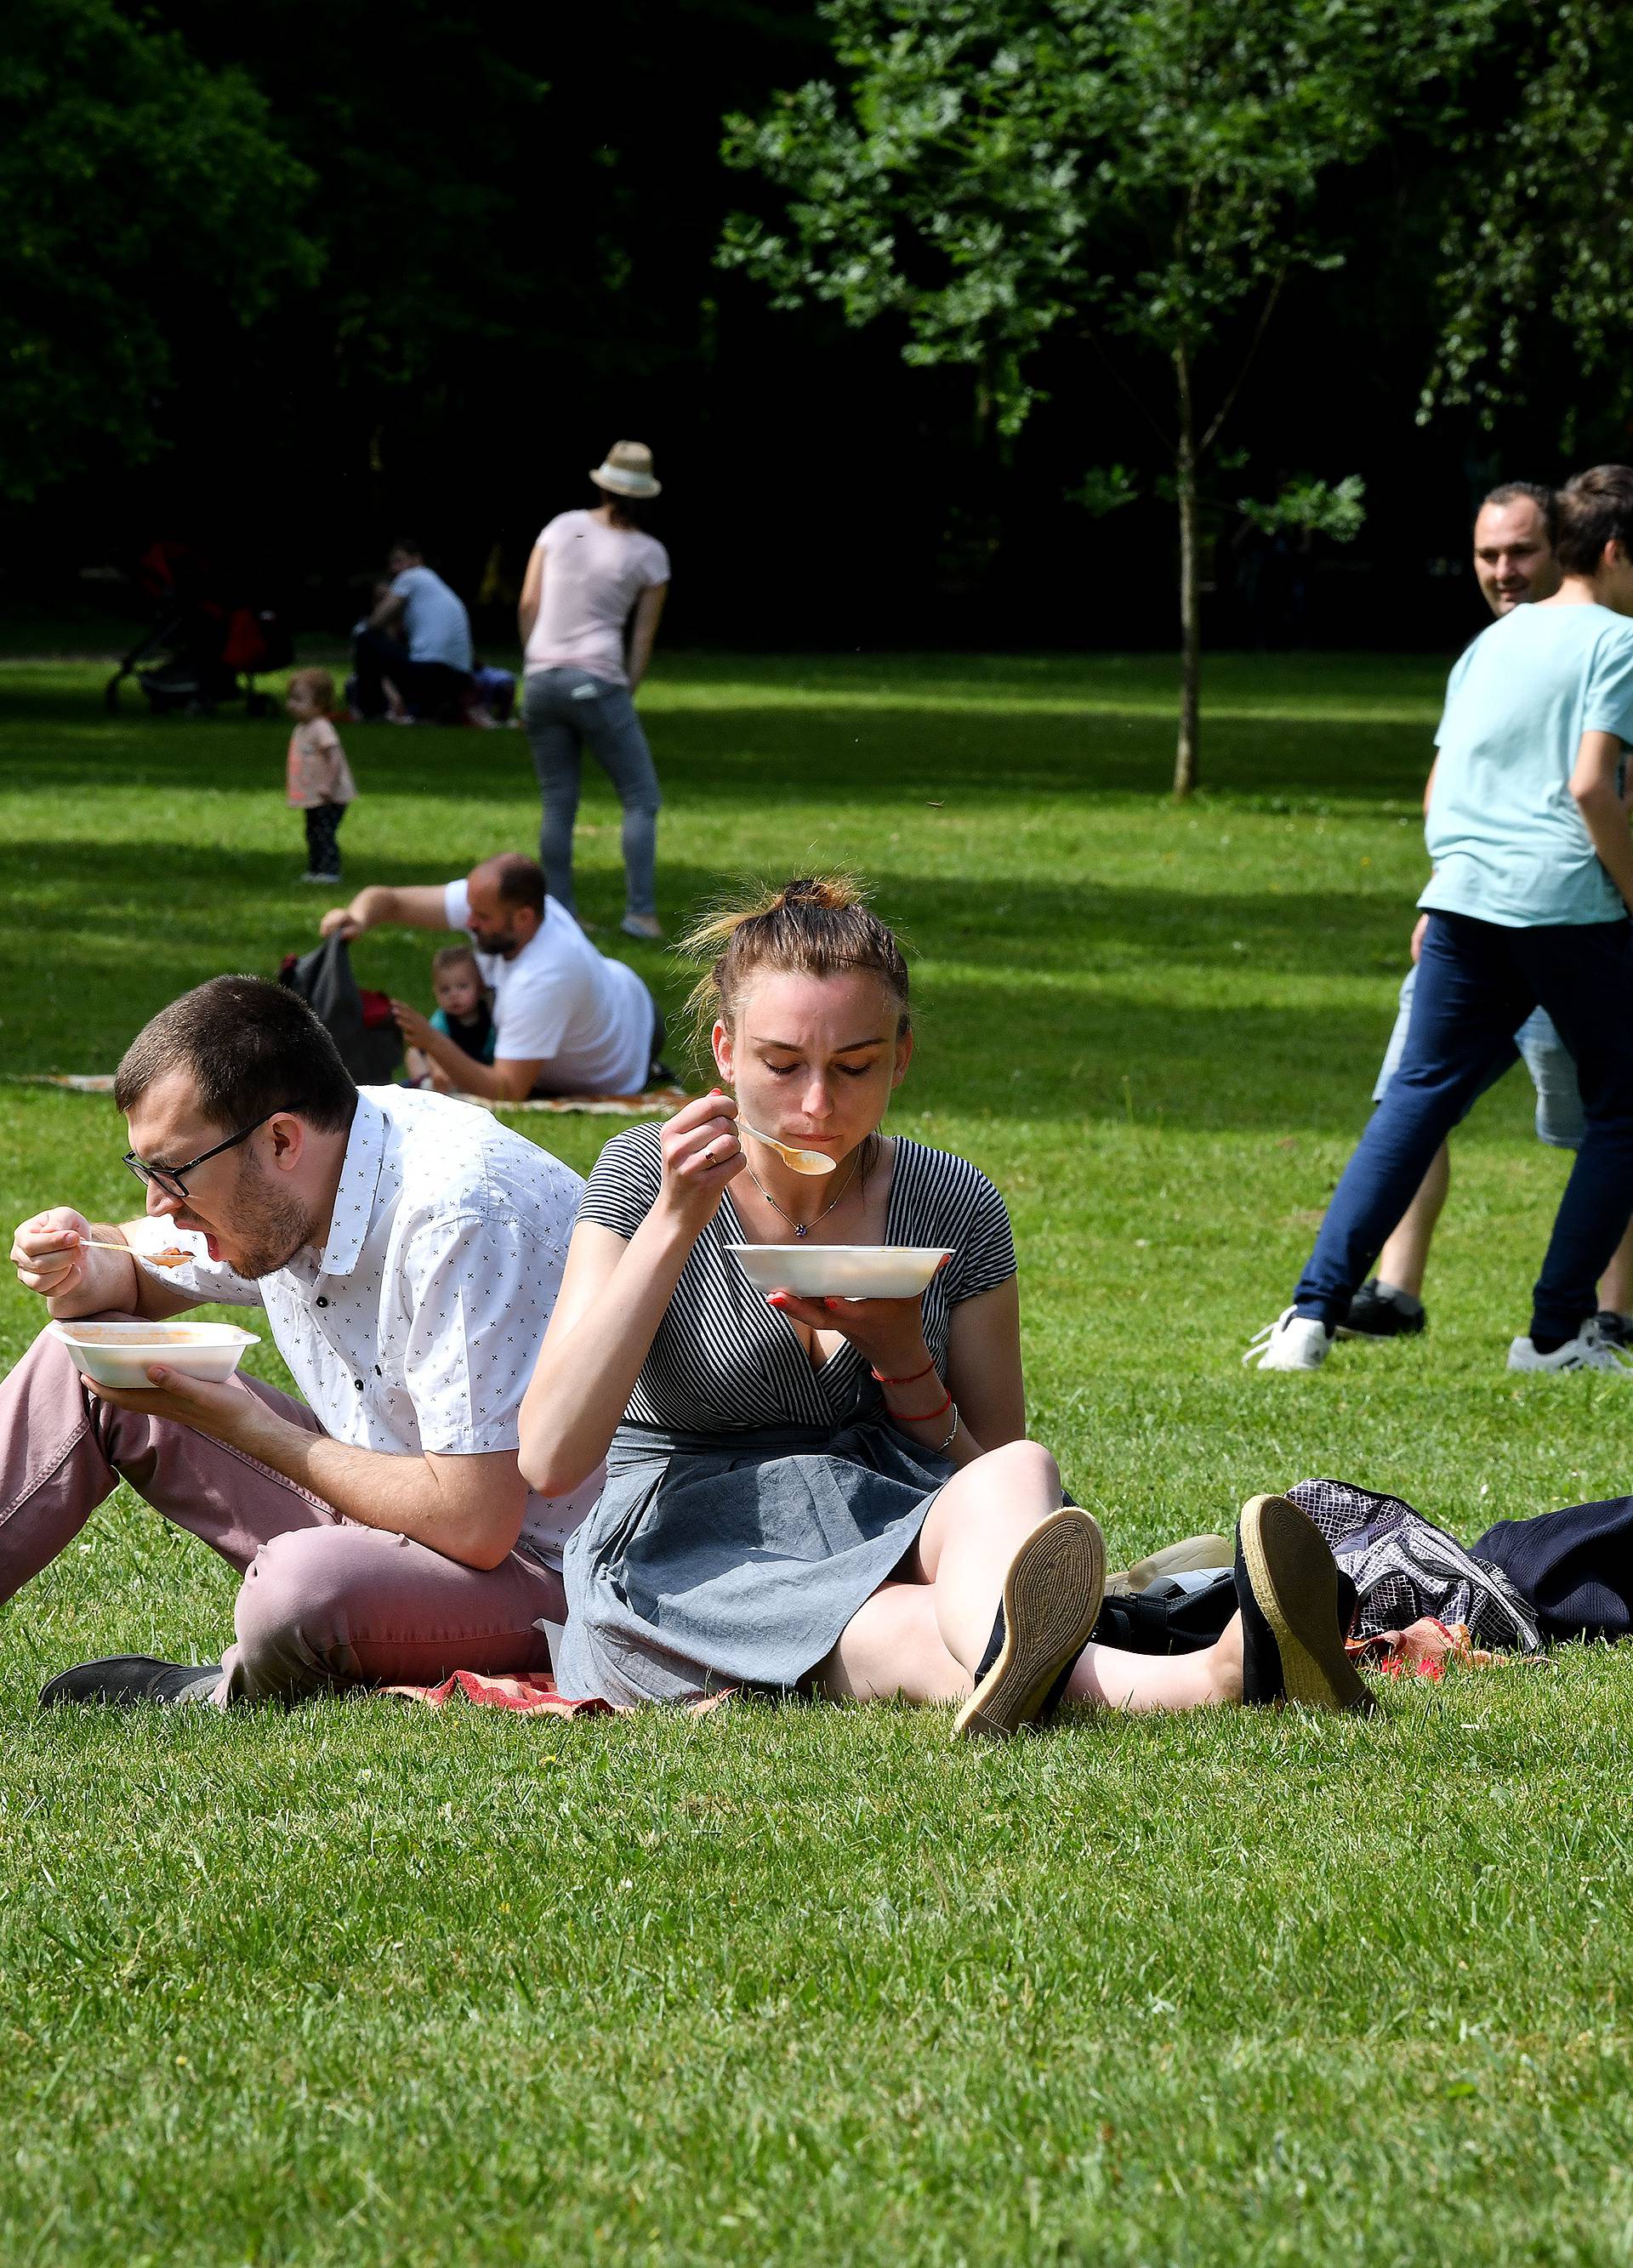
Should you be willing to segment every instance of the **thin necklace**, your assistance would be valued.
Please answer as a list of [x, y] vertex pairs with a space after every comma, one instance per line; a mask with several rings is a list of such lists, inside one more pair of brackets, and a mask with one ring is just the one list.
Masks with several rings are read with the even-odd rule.
[[835, 1197], [812, 1223], [799, 1223], [784, 1209], [758, 1180], [751, 1167], [746, 1167], [750, 1180], [765, 1201], [793, 1227], [796, 1239], [802, 1240], [834, 1210], [845, 1197], [861, 1163], [861, 1147], [860, 1145], [851, 1168]]

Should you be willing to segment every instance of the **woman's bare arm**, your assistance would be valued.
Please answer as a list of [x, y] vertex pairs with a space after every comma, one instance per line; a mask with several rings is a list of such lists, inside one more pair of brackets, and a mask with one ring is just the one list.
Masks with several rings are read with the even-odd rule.
[[524, 652], [536, 622], [542, 603], [546, 555], [542, 545], [536, 544], [530, 555], [518, 605], [518, 623], [519, 641]]
[[1025, 1437], [1026, 1415], [1020, 1342], [1018, 1283], [1015, 1278], [954, 1307], [951, 1315], [945, 1382], [959, 1410], [962, 1424], [983, 1452]]
[[628, 1241], [600, 1223], [582, 1220], [575, 1229], [554, 1311], [520, 1413], [521, 1468], [531, 1485], [544, 1496], [567, 1495], [592, 1472], [606, 1453], [692, 1248], [716, 1209], [728, 1183], [745, 1163], [735, 1136], [735, 1104], [713, 1094], [689, 1104], [663, 1129], [664, 1169], [659, 1196], [645, 1220]]
[[668, 596], [669, 584], [649, 586], [640, 596], [634, 611], [626, 666], [632, 692], [639, 688], [649, 665], [654, 641]]

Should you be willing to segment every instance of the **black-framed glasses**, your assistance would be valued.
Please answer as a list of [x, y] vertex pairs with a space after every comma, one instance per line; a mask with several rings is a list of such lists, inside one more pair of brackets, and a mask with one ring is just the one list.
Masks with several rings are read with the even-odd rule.
[[185, 1202], [189, 1193], [183, 1177], [212, 1159], [240, 1145], [271, 1116], [299, 1106], [282, 1106], [263, 1115], [262, 1118], [189, 1160], [174, 1167], [150, 1166], [129, 1151], [123, 1154], [122, 1162], [144, 1184], [158, 1186], [164, 1194]]

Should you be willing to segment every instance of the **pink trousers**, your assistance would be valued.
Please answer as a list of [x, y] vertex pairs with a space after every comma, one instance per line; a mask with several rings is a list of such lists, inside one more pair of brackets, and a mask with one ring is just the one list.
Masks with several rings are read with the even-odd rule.
[[[493, 1674], [549, 1669], [550, 1646], [539, 1622], [565, 1620], [560, 1577], [518, 1551], [492, 1571], [472, 1570], [402, 1535], [358, 1525], [255, 1459], [176, 1423], [122, 1410], [86, 1392], [69, 1350], [45, 1331], [0, 1386], [0, 1602], [10, 1597], [67, 1546], [122, 1477], [168, 1521], [198, 1536], [243, 1577], [234, 1606], [235, 1642], [225, 1653], [215, 1701], [285, 1699], [352, 1684], [435, 1683], [460, 1668]], [[283, 1417], [309, 1430], [321, 1430], [307, 1406], [250, 1378], [240, 1382]]]

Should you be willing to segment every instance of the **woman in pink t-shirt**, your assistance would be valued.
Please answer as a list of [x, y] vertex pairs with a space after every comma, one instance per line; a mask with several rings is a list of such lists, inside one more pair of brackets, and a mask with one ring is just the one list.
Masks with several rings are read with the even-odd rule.
[[589, 477], [602, 495], [596, 507], [560, 513], [543, 527], [531, 556], [518, 608], [526, 671], [523, 716], [543, 799], [540, 852], [550, 895], [575, 911], [571, 855], [585, 747], [609, 774], [623, 806], [622, 847], [627, 879], [623, 932], [642, 939], [661, 937], [655, 905], [655, 821], [661, 801], [656, 773], [632, 697], [645, 674], [669, 588], [668, 552], [639, 525], [643, 503], [661, 492], [648, 447], [620, 440]]

